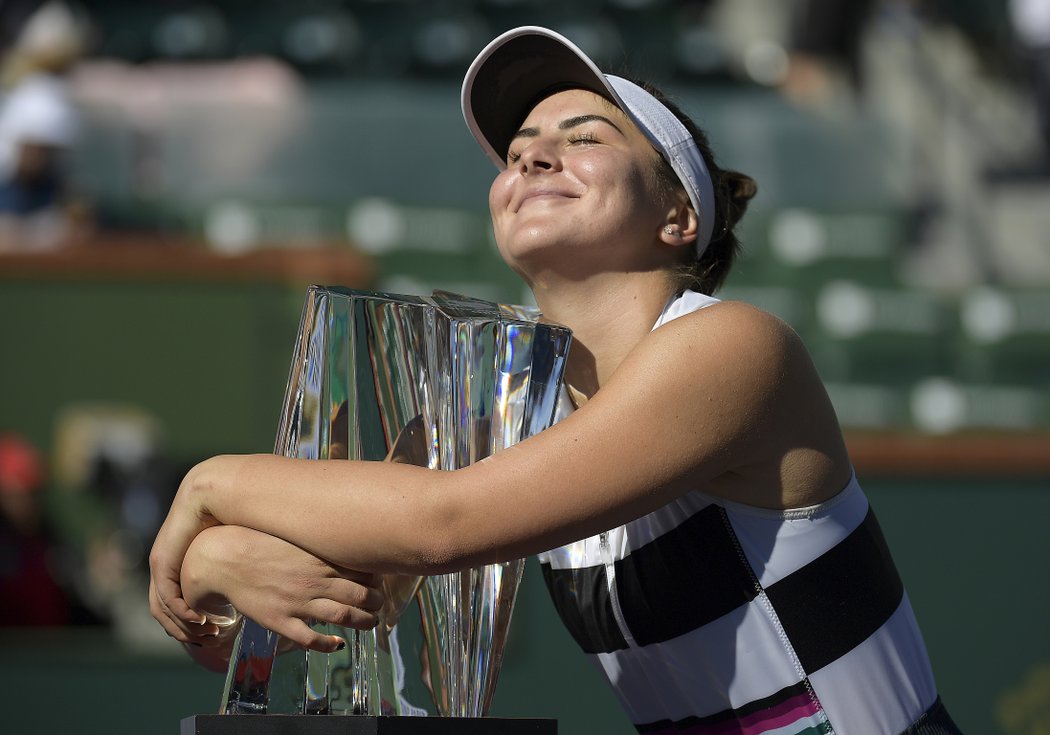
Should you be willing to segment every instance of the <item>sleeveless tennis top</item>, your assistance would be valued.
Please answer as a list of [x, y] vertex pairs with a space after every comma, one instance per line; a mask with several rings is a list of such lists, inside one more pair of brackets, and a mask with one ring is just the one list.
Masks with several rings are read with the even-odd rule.
[[[939, 702], [925, 647], [909, 602], [873, 512], [855, 477], [833, 498], [816, 506], [782, 511], [752, 507], [693, 491], [636, 521], [538, 555], [545, 581], [559, 614], [575, 640], [597, 662], [639, 732], [726, 735], [796, 735], [826, 733], [853, 735], [895, 735], [905, 731]], [[688, 291], [670, 302], [654, 327], [717, 302], [714, 298]], [[558, 419], [573, 411], [563, 392]]]

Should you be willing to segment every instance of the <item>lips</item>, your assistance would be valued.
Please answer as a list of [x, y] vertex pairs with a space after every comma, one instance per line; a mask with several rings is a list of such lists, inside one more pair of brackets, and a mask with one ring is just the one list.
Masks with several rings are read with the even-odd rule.
[[579, 195], [572, 191], [564, 189], [547, 186], [531, 188], [525, 191], [523, 195], [513, 204], [512, 209], [516, 213], [527, 201], [544, 198], [566, 198], [573, 199], [578, 198]]

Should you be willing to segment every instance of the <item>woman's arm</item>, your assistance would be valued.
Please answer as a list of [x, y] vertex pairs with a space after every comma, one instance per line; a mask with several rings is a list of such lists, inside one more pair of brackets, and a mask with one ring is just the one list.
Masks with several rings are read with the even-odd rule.
[[331, 652], [345, 643], [339, 637], [319, 634], [309, 626], [312, 621], [328, 622], [351, 628], [368, 629], [375, 625], [383, 600], [375, 575], [337, 567], [281, 539], [240, 526], [215, 526], [197, 535], [189, 547], [181, 568], [181, 594], [192, 608], [208, 617], [204, 624], [189, 623], [172, 614], [151, 586], [150, 610], [170, 635], [187, 645], [187, 651], [199, 663], [213, 670], [225, 670], [235, 636], [236, 625], [217, 625], [211, 622], [231, 615], [231, 607], [291, 642], [311, 649]]
[[[643, 515], [691, 488], [717, 493], [730, 475], [756, 473], [769, 480], [766, 495], [735, 498], [773, 508], [841, 488], [849, 477], [837, 425], [807, 355], [792, 331], [776, 319], [746, 305], [724, 303], [678, 319], [647, 335], [585, 407], [554, 427], [465, 469], [443, 472], [379, 462], [303, 461], [271, 456], [223, 456], [199, 464], [185, 479], [155, 545], [151, 563], [162, 598], [177, 598], [178, 566], [191, 538], [211, 524], [237, 524], [267, 532], [339, 564], [377, 572], [434, 573], [523, 556], [590, 535]], [[173, 599], [174, 612], [182, 618], [193, 613]], [[819, 428], [800, 429], [799, 415]]]

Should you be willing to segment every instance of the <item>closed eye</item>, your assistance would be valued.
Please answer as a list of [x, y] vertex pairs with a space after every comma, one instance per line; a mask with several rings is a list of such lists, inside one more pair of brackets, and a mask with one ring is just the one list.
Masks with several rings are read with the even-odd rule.
[[[566, 142], [570, 145], [596, 143], [601, 142], [596, 133], [592, 131], [574, 131], [566, 137]], [[508, 151], [507, 158], [508, 165], [512, 165], [518, 162], [522, 155], [514, 150]]]
[[596, 134], [588, 131], [582, 131], [571, 134], [567, 139], [569, 144], [584, 143], [595, 143], [600, 142]]
[[[622, 130], [611, 120], [603, 115], [587, 114], [568, 118], [558, 123], [558, 130], [574, 130], [566, 140], [570, 144], [600, 142], [593, 131], [578, 131], [579, 126], [594, 122], [607, 124], [622, 135]], [[521, 139], [536, 138], [541, 133], [537, 127], [528, 127], [518, 130], [513, 137], [512, 141]], [[513, 165], [520, 160], [522, 154], [508, 149], [507, 158], [508, 165]]]

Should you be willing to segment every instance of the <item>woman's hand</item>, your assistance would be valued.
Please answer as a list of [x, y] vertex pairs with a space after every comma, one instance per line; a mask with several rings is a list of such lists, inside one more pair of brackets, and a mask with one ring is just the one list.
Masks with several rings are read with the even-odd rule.
[[[181, 588], [190, 607], [208, 614], [228, 614], [228, 605], [270, 630], [299, 645], [324, 652], [338, 650], [344, 643], [340, 637], [321, 634], [311, 628], [310, 623], [315, 621], [362, 629], [373, 628], [384, 602], [375, 576], [335, 566], [281, 539], [240, 526], [215, 526], [207, 529], [198, 535], [188, 549], [181, 572]], [[164, 609], [162, 601], [151, 591], [151, 610], [165, 629], [178, 640], [209, 646], [219, 629], [207, 623], [201, 626], [187, 625]]]
[[191, 608], [185, 601], [180, 581], [183, 562], [191, 543], [201, 531], [218, 523], [200, 503], [200, 491], [195, 492], [197, 484], [211, 482], [209, 467], [215, 463], [214, 459], [199, 463], [184, 477], [166, 518], [159, 531], [149, 556], [150, 576], [149, 598], [151, 611], [169, 634], [182, 642], [200, 644], [202, 638], [214, 637], [218, 628], [208, 623], [205, 615]]

